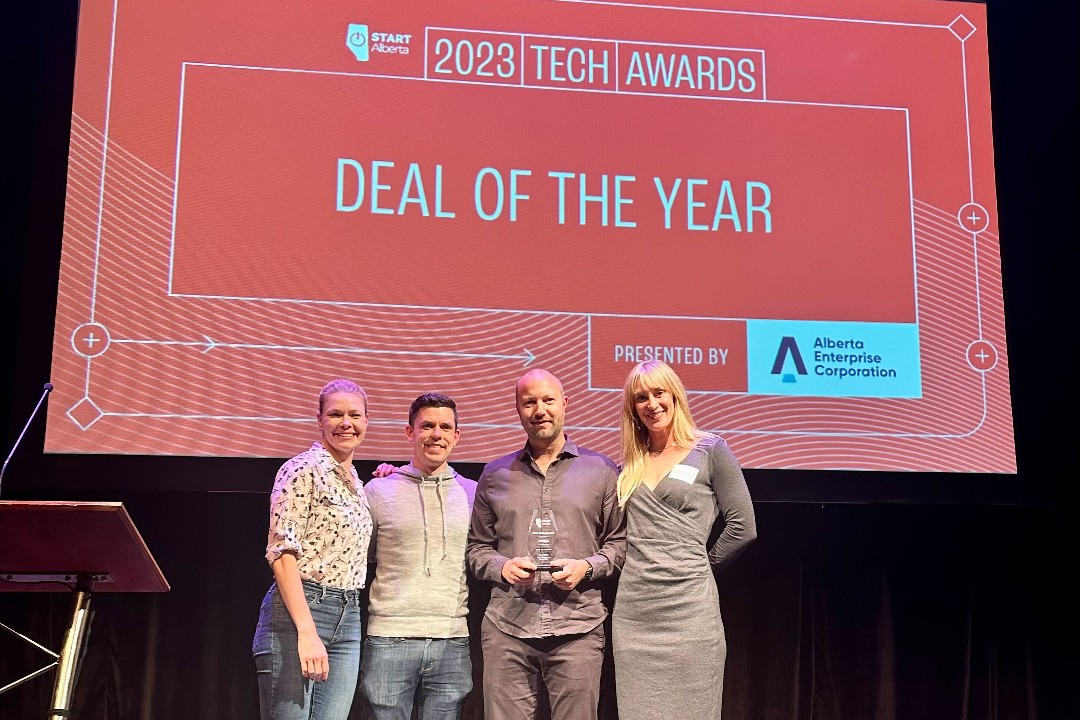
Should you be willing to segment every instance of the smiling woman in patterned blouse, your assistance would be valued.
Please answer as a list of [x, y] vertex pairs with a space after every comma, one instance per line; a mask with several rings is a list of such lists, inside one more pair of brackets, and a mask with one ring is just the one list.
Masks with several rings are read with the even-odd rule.
[[270, 504], [270, 520], [266, 555], [275, 579], [262, 604], [252, 648], [259, 680], [261, 720], [346, 720], [350, 710], [361, 658], [361, 620], [358, 594], [366, 581], [366, 560], [372, 525], [365, 493], [352, 464], [355, 448], [362, 442], [368, 425], [367, 395], [360, 386], [349, 380], [333, 380], [321, 390], [316, 418], [321, 440], [283, 465], [276, 476]]

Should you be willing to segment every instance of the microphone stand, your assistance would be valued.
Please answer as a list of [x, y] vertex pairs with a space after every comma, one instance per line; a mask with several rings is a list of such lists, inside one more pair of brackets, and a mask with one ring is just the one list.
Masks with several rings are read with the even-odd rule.
[[20, 444], [26, 432], [39, 410], [48, 394], [54, 389], [53, 383], [47, 382], [39, 399], [28, 419], [22, 431], [19, 435], [9, 453], [0, 470], [0, 495], [2, 495], [2, 484], [3, 476], [16, 450]]

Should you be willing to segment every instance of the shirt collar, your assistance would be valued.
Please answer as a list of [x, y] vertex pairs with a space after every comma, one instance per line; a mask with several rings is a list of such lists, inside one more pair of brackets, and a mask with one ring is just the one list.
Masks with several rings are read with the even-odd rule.
[[[566, 456], [576, 457], [580, 455], [579, 447], [567, 436], [564, 445], [557, 457], [560, 458]], [[534, 459], [531, 453], [530, 447], [527, 440], [518, 455], [518, 459], [522, 462], [526, 462]]]
[[355, 468], [352, 468], [352, 473], [345, 472], [346, 470], [321, 443], [316, 441], [311, 446], [310, 451], [315, 453], [318, 458], [318, 462], [325, 472], [329, 472], [341, 478], [347, 482], [351, 483], [355, 474]]

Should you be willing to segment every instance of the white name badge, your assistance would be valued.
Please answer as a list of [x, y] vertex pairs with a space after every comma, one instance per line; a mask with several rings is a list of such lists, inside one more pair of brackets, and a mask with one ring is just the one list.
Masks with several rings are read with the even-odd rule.
[[695, 480], [699, 472], [698, 468], [688, 465], [680, 464], [673, 467], [669, 474], [669, 477], [682, 481], [688, 484], [692, 484]]

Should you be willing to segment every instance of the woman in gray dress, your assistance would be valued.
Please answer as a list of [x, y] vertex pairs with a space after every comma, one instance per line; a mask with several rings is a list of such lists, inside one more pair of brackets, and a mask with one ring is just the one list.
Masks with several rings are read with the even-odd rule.
[[[738, 462], [723, 438], [697, 430], [690, 415], [684, 385], [669, 365], [651, 359], [638, 364], [626, 378], [622, 415], [623, 465], [618, 484], [619, 504], [626, 509], [628, 546], [613, 612], [613, 649], [620, 720], [654, 720], [661, 718], [714, 720], [720, 718], [726, 648], [725, 634], [712, 567], [725, 567], [757, 536], [752, 502]], [[723, 517], [723, 529], [714, 545], [705, 547], [717, 517]]]

